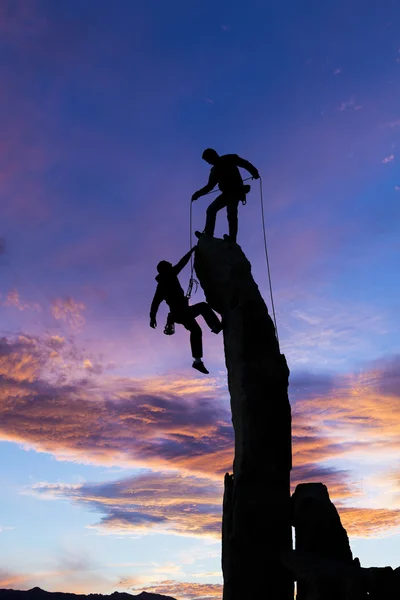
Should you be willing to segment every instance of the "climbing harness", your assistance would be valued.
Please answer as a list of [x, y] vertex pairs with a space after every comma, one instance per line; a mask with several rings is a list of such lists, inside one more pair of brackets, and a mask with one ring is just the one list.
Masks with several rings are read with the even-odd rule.
[[[249, 185], [248, 184], [245, 186], [243, 186], [245, 195], [246, 194], [249, 193], [250, 189], [251, 189]], [[220, 189], [216, 189], [211, 191], [204, 195], [208, 195], [216, 193], [221, 191]], [[241, 200], [242, 204], [245, 205], [246, 205], [247, 202], [245, 197], [244, 199]], [[255, 179], [254, 178], [250, 176], [250, 177], [244, 179], [243, 182], [253, 179]]]
[[267, 267], [269, 283], [271, 303], [272, 307], [275, 329], [277, 340], [279, 346], [279, 338], [278, 333], [276, 316], [274, 302], [272, 284], [271, 277], [269, 260], [266, 233], [265, 219], [264, 214], [264, 206], [262, 184], [262, 179], [260, 176], [260, 199], [261, 209], [262, 223], [263, 231], [264, 245]]

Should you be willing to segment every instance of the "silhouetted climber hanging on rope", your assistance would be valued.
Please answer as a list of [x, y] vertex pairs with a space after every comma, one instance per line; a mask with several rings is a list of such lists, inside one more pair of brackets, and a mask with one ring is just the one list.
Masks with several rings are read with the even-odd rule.
[[164, 260], [157, 265], [158, 275], [156, 276], [157, 286], [150, 310], [150, 326], [155, 329], [157, 325], [156, 317], [158, 309], [163, 300], [168, 304], [170, 311], [164, 332], [168, 335], [173, 333], [173, 323], [182, 324], [190, 333], [190, 342], [194, 361], [192, 367], [205, 374], [209, 373], [203, 362], [202, 329], [196, 321], [197, 316], [202, 316], [213, 333], [218, 334], [222, 328], [221, 322], [206, 301], [190, 306], [178, 279], [178, 275], [187, 264], [195, 247], [193, 247], [175, 266]]
[[[248, 161], [235, 154], [220, 155], [213, 149], [208, 148], [203, 153], [202, 158], [207, 162], [212, 165], [207, 185], [194, 193], [192, 197], [192, 201], [196, 200], [200, 197], [209, 193], [217, 184], [222, 193], [208, 207], [206, 213], [206, 222], [203, 234], [211, 236], [214, 234], [217, 212], [226, 206], [227, 210], [227, 215], [229, 227], [229, 236], [225, 235], [224, 239], [236, 242], [238, 227], [238, 206], [240, 201], [246, 203], [246, 195], [250, 190], [250, 185], [244, 185], [238, 166], [246, 169], [254, 179], [259, 179], [260, 176], [258, 170]], [[202, 232], [196, 231], [196, 236], [199, 237]]]

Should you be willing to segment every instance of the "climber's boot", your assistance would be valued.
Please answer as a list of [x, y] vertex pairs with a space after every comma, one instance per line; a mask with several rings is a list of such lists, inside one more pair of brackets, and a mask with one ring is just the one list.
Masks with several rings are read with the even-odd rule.
[[223, 238], [225, 242], [226, 241], [229, 242], [236, 243], [236, 240], [231, 236], [227, 234], [224, 234]]
[[201, 359], [195, 359], [192, 365], [193, 368], [204, 374], [209, 374], [209, 372]]

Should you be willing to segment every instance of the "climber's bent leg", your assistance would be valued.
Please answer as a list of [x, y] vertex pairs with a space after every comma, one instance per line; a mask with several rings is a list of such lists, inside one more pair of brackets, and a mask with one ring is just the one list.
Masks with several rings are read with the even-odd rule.
[[213, 333], [218, 334], [222, 329], [222, 325], [218, 317], [207, 302], [201, 302], [189, 307], [190, 314], [195, 318], [201, 315], [210, 329]]
[[227, 205], [227, 216], [229, 227], [229, 240], [235, 242], [236, 242], [238, 230], [238, 208], [239, 200], [233, 198]]
[[206, 214], [206, 222], [204, 232], [206, 235], [213, 236], [215, 228], [216, 220], [216, 216], [218, 211], [227, 206], [227, 199], [225, 195], [221, 194], [211, 203], [207, 209]]
[[193, 359], [201, 359], [203, 356], [202, 333], [201, 327], [198, 324], [194, 318], [188, 318], [183, 324], [186, 329], [190, 332], [190, 341]]
[[202, 332], [201, 328], [198, 324], [193, 316], [189, 312], [180, 322], [190, 333], [190, 341], [193, 359], [192, 367], [202, 373], [207, 374], [209, 373], [202, 360], [203, 353], [202, 336]]
[[192, 307], [188, 307], [183, 310], [177, 311], [173, 314], [175, 323], [182, 324], [190, 333], [190, 342], [192, 351], [192, 355], [194, 359], [201, 359], [203, 355], [202, 335], [202, 331], [200, 326], [196, 321], [193, 315]]

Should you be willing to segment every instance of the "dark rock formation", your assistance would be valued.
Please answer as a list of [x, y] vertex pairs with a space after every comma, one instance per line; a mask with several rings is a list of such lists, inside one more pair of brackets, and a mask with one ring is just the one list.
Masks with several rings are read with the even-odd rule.
[[[341, 523], [339, 515], [334, 505], [330, 500], [327, 487], [321, 483], [304, 483], [298, 485], [291, 499], [292, 515], [292, 524], [295, 528], [296, 553], [301, 554], [313, 555], [318, 559], [331, 559], [345, 565], [353, 566], [353, 559], [347, 534]], [[297, 593], [298, 600], [304, 600], [309, 597], [311, 583], [297, 573], [295, 578], [298, 580]], [[325, 591], [326, 598], [339, 598], [339, 588], [343, 587], [340, 581], [330, 582]], [[320, 587], [325, 587], [322, 582]]]
[[124, 593], [115, 592], [111, 595], [93, 594], [88, 595], [58, 592], [48, 592], [38, 587], [36, 587], [26, 591], [7, 589], [0, 589], [0, 600], [75, 600], [79, 599], [102, 600], [114, 599], [121, 600], [176, 600], [169, 596], [145, 592], [135, 595]]
[[362, 568], [357, 558], [349, 564], [330, 558], [323, 558], [314, 553], [296, 550], [283, 553], [282, 559], [298, 582], [306, 582], [308, 586], [298, 587], [297, 600], [347, 600], [400, 600], [400, 567], [394, 570], [390, 567], [374, 568]]
[[264, 301], [252, 276], [250, 263], [238, 245], [214, 238], [201, 237], [195, 257], [195, 270], [209, 304], [222, 315], [225, 353], [235, 439], [235, 452], [233, 475], [226, 475], [223, 511], [223, 540], [222, 563], [224, 579], [224, 600], [241, 600], [259, 597], [274, 600], [293, 600], [293, 579], [279, 559], [281, 552], [291, 550], [292, 540], [290, 520], [291, 420], [291, 414], [287, 391], [289, 372], [285, 358], [280, 352], [273, 324]]
[[314, 553], [321, 557], [330, 558], [352, 565], [353, 558], [346, 530], [342, 526], [339, 514], [330, 499], [327, 487], [321, 483], [302, 483], [297, 486], [291, 499], [292, 517], [292, 524], [295, 528], [296, 550]]
[[351, 565], [329, 558], [320, 557], [316, 554], [305, 551], [296, 550], [281, 554], [285, 565], [289, 568], [297, 582], [297, 593], [296, 600], [367, 600], [367, 589], [365, 584], [363, 571], [360, 567], [358, 559], [354, 560]]
[[390, 567], [382, 568], [362, 568], [358, 558], [353, 559], [347, 534], [341, 523], [339, 515], [334, 505], [330, 500], [327, 488], [321, 483], [305, 483], [297, 486], [291, 500], [292, 510], [292, 523], [295, 528], [296, 550], [282, 553], [282, 560], [292, 573], [297, 583], [297, 600], [387, 600], [391, 598], [400, 598], [400, 569], [394, 570]]
[[374, 568], [362, 569], [365, 573], [365, 584], [369, 594], [368, 600], [400, 600], [400, 567], [394, 570], [390, 567], [384, 567], [382, 568]]

